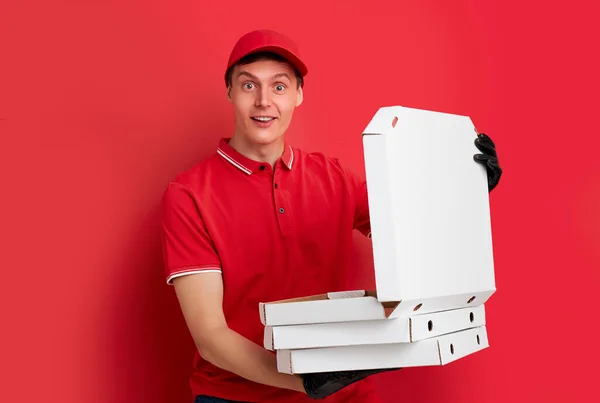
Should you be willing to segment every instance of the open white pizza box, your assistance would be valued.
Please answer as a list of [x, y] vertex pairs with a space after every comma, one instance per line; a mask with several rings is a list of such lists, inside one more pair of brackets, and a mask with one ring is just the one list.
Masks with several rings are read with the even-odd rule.
[[470, 308], [461, 308], [453, 310], [402, 317], [391, 320], [375, 320], [305, 324], [282, 326], [265, 326], [264, 333], [264, 347], [269, 350], [290, 350], [372, 344], [413, 343], [422, 340], [486, 325], [485, 309], [483, 304]]
[[478, 327], [411, 343], [379, 344], [291, 350], [277, 350], [276, 354], [278, 371], [283, 373], [294, 374], [372, 369], [383, 369], [434, 366], [442, 366], [480, 351], [489, 347], [486, 326]]
[[488, 187], [485, 167], [474, 161], [473, 155], [480, 152], [474, 144], [477, 132], [470, 118], [466, 116], [399, 106], [381, 107], [364, 130], [362, 136], [371, 225], [376, 290], [352, 290], [263, 303], [259, 307], [261, 323], [267, 326], [388, 319], [475, 306], [484, 304], [495, 291], [494, 269]]

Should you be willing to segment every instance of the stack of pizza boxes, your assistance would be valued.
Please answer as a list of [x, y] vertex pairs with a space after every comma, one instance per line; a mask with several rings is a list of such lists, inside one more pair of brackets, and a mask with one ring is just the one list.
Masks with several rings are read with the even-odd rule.
[[489, 201], [485, 167], [473, 161], [473, 155], [480, 152], [473, 144], [477, 134], [471, 119], [465, 116], [398, 106], [379, 108], [362, 134], [366, 176], [369, 198], [376, 291], [352, 290], [280, 301], [267, 301], [260, 304], [260, 318], [264, 326], [264, 347], [276, 352], [279, 372], [296, 374], [335, 371], [444, 365], [480, 351], [488, 346], [484, 304], [495, 291], [495, 285]]

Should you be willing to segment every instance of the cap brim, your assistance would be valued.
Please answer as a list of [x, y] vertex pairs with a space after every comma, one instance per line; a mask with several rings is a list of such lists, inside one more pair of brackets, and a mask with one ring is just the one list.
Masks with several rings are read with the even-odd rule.
[[307, 66], [302, 62], [298, 56], [286, 49], [278, 46], [268, 45], [270, 46], [262, 46], [255, 49], [250, 53], [254, 53], [264, 51], [272, 52], [281, 56], [289, 61], [298, 71], [302, 77], [306, 76], [308, 72]]
[[[259, 46], [246, 53], [243, 57], [256, 53], [261, 52], [271, 52], [277, 54], [282, 57], [289, 61], [298, 71], [302, 77], [306, 76], [308, 72], [307, 66], [302, 62], [298, 56], [286, 49], [282, 47], [271, 45], [264, 46]], [[232, 63], [232, 65], [238, 62], [241, 58]]]

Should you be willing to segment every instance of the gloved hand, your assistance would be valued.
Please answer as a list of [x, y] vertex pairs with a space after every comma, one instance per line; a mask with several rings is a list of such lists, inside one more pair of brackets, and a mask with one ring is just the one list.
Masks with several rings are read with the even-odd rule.
[[476, 147], [483, 153], [474, 155], [474, 160], [479, 163], [485, 165], [488, 179], [488, 192], [490, 192], [498, 185], [503, 171], [499, 165], [497, 154], [494, 142], [484, 133], [478, 133], [478, 137], [474, 140]]
[[384, 369], [361, 370], [347, 371], [341, 371], [318, 373], [303, 374], [302, 377], [305, 390], [308, 396], [313, 399], [322, 399], [340, 390], [369, 376], [384, 372], [399, 370], [400, 368], [388, 368]]

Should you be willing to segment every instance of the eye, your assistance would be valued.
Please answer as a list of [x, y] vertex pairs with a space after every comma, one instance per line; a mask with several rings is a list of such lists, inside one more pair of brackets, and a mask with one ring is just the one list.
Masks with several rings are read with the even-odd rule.
[[285, 90], [285, 86], [281, 84], [279, 84], [275, 86], [275, 89], [279, 92], [280, 92]]
[[243, 88], [250, 90], [254, 87], [254, 84], [250, 82], [248, 82], [243, 84]]

